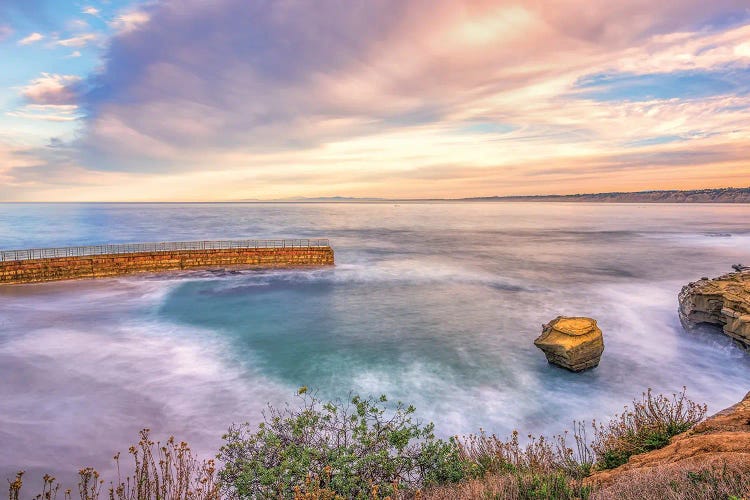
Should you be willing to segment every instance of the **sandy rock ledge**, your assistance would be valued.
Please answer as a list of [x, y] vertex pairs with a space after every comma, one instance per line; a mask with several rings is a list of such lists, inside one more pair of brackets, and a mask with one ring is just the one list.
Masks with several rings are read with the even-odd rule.
[[750, 348], [750, 270], [742, 270], [711, 279], [705, 278], [684, 286], [678, 296], [679, 304], [679, 316], [682, 324], [687, 330], [691, 330], [701, 324], [714, 324], [722, 327], [724, 333], [739, 342], [746, 348]]

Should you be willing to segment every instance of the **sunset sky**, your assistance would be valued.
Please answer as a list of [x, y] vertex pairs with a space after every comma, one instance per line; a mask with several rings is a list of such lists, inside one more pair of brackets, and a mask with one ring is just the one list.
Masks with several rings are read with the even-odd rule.
[[521, 1], [353, 0], [286, 1], [282, 0], [0, 0], [0, 201], [198, 201], [333, 196], [420, 198], [750, 186], [750, 2], [746, 0]]

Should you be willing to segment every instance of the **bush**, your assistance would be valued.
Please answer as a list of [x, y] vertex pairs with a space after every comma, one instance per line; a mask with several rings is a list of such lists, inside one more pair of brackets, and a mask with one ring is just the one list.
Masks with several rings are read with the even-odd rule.
[[554, 437], [550, 440], [543, 436], [537, 437], [528, 434], [527, 444], [522, 446], [519, 441], [519, 433], [515, 430], [509, 439], [501, 440], [495, 435], [488, 435], [482, 430], [477, 434], [457, 439], [462, 459], [467, 464], [474, 477], [480, 477], [487, 473], [500, 474], [512, 472], [519, 472], [536, 474], [561, 473], [573, 479], [580, 479], [590, 474], [594, 458], [586, 442], [585, 425], [574, 421], [575, 450], [567, 445], [567, 433]]
[[308, 393], [305, 387], [299, 390], [300, 408], [286, 407], [280, 410], [270, 407], [264, 414], [264, 420], [255, 431], [247, 424], [232, 426], [224, 438], [225, 444], [221, 447], [219, 457], [225, 464], [219, 475], [228, 492], [241, 498], [292, 497], [301, 491], [319, 488], [349, 498], [370, 498], [375, 493], [383, 496], [394, 494], [398, 488], [415, 489], [434, 484], [459, 481], [463, 478], [464, 469], [455, 440], [444, 441], [434, 437], [432, 424], [422, 425], [413, 419], [414, 407], [398, 403], [394, 410], [387, 410], [385, 395], [376, 400], [353, 396], [346, 402], [339, 401], [324, 403]]
[[646, 452], [666, 446], [672, 437], [688, 430], [703, 419], [707, 410], [706, 406], [695, 403], [686, 397], [686, 391], [684, 387], [681, 393], [673, 394], [671, 398], [663, 395], [653, 395], [651, 389], [644, 393], [641, 400], [634, 400], [632, 410], [626, 407], [623, 413], [617, 416], [606, 425], [593, 424], [595, 437], [591, 447], [596, 458], [596, 466], [601, 469], [611, 469], [626, 463], [632, 455]]

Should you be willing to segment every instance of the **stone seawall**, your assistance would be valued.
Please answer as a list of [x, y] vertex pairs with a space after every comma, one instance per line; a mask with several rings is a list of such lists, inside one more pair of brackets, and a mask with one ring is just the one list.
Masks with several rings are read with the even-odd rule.
[[279, 268], [334, 265], [334, 254], [331, 247], [299, 247], [297, 248], [247, 248], [212, 250], [190, 250], [129, 253], [7, 261], [0, 262], [0, 284], [16, 284], [116, 276], [144, 272], [158, 272], [188, 269], [203, 269], [231, 267], [256, 268]]

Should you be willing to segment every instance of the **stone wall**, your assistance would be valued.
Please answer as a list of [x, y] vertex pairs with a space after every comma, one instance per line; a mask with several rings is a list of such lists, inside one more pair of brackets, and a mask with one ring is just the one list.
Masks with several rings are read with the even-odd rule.
[[143, 272], [160, 272], [173, 270], [222, 268], [231, 267], [256, 268], [280, 268], [334, 265], [334, 254], [331, 247], [304, 247], [302, 248], [263, 248], [212, 250], [192, 250], [157, 252], [116, 254], [76, 257], [66, 257], [0, 262], [0, 284], [30, 283], [63, 280], [108, 277]]

